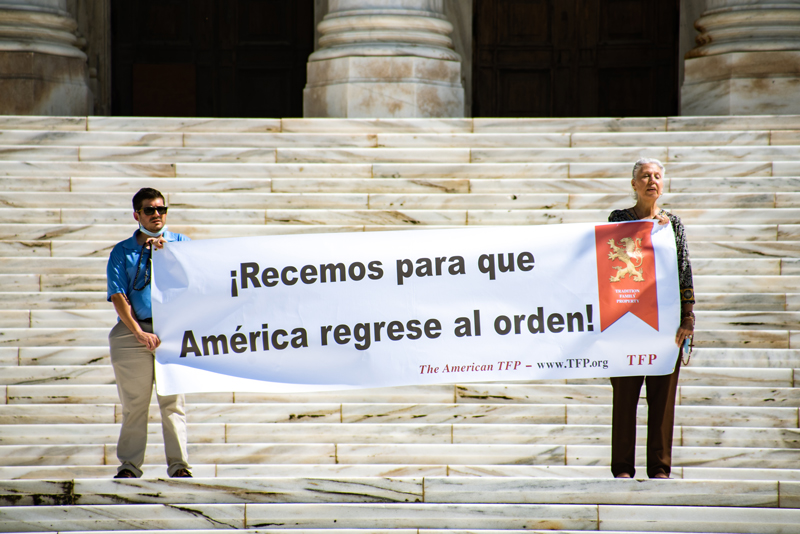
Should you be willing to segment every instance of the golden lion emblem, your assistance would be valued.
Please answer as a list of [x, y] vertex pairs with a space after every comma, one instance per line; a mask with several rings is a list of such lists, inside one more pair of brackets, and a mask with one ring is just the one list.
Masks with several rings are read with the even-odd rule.
[[631, 281], [640, 282], [644, 281], [643, 272], [640, 268], [643, 261], [643, 254], [641, 248], [641, 238], [633, 239], [629, 237], [625, 237], [619, 240], [620, 246], [617, 246], [613, 238], [607, 241], [613, 251], [608, 254], [610, 260], [619, 260], [625, 263], [625, 267], [613, 266], [617, 273], [615, 276], [610, 277], [610, 282], [618, 282], [627, 275], [631, 277]]

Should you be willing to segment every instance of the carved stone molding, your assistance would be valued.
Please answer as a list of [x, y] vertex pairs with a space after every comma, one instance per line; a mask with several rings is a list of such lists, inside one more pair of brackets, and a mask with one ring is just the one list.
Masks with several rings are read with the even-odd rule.
[[77, 23], [66, 11], [65, 0], [0, 0], [0, 94], [4, 95], [0, 100], [0, 114], [47, 115], [88, 115], [91, 111], [91, 96], [88, 86], [86, 55], [80, 48], [84, 43], [76, 36]]
[[682, 92], [682, 114], [687, 115], [773, 114], [800, 114], [800, 0], [773, 1], [753, 0], [709, 0], [708, 9], [694, 24], [699, 33], [696, 39], [697, 46], [686, 55], [684, 84]]

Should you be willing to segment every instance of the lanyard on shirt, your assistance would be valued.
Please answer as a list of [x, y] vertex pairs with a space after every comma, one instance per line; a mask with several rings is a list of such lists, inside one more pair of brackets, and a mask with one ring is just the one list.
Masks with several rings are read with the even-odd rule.
[[[142, 247], [137, 265], [137, 269], [133, 281], [133, 291], [142, 291], [149, 285], [151, 276], [150, 261], [152, 254], [152, 249], [149, 247], [147, 242]], [[147, 250], [147, 257], [145, 265], [144, 274], [145, 279], [141, 287], [136, 287], [136, 282], [139, 276], [142, 264], [145, 254], [145, 250]]]

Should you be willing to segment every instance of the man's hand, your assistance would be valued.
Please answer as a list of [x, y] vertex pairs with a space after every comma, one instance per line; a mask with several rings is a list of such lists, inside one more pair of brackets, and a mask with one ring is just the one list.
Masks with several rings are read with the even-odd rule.
[[160, 344], [160, 340], [157, 335], [150, 333], [144, 331], [133, 316], [132, 307], [127, 297], [122, 293], [116, 293], [110, 297], [113, 304], [118, 315], [122, 321], [134, 335], [138, 342], [146, 346], [150, 351], [154, 351]]
[[156, 249], [162, 249], [164, 245], [167, 241], [165, 240], [163, 236], [159, 236], [158, 238], [150, 237], [146, 239], [145, 243], [148, 247], [152, 247]]
[[134, 333], [137, 340], [148, 348], [151, 352], [156, 350], [156, 349], [160, 344], [160, 340], [157, 335], [140, 330], [139, 332]]

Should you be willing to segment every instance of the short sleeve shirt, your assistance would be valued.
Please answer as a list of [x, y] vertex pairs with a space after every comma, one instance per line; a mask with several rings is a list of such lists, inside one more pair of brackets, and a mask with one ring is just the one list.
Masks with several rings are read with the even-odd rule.
[[[111, 252], [107, 266], [107, 300], [110, 301], [112, 295], [121, 293], [127, 295], [137, 320], [152, 318], [151, 297], [151, 290], [149, 280], [151, 269], [149, 258], [149, 253], [145, 250], [145, 258], [141, 260], [142, 246], [137, 243], [137, 230], [132, 237], [118, 243]], [[165, 231], [163, 237], [167, 242], [190, 241], [188, 237], [182, 234]], [[134, 291], [134, 287], [142, 288]]]

